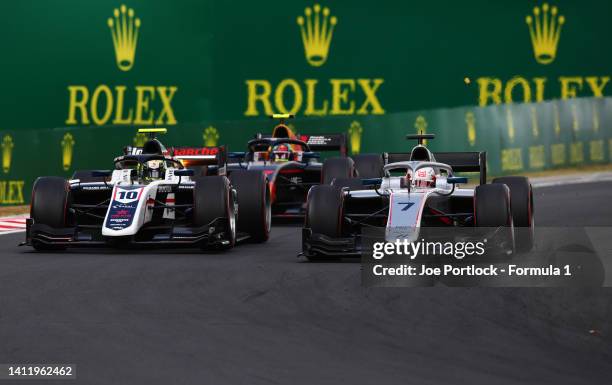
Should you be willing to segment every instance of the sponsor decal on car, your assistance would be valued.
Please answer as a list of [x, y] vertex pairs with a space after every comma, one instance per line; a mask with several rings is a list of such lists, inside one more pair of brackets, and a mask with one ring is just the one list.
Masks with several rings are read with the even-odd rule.
[[116, 187], [113, 195], [113, 199], [110, 207], [105, 226], [110, 229], [115, 230], [123, 230], [131, 225], [143, 191], [145, 187]]

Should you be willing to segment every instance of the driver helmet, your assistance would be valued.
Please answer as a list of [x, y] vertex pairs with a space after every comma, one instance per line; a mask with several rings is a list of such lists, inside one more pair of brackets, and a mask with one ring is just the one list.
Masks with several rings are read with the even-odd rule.
[[413, 177], [414, 181], [414, 187], [435, 187], [436, 180], [435, 171], [432, 167], [425, 167], [418, 169], [415, 173]]
[[150, 160], [146, 162], [147, 171], [146, 169], [146, 177], [152, 179], [160, 179], [163, 177], [164, 161], [162, 160]]
[[290, 157], [290, 150], [288, 145], [283, 144], [276, 146], [273, 150], [274, 161], [286, 162], [289, 161]]

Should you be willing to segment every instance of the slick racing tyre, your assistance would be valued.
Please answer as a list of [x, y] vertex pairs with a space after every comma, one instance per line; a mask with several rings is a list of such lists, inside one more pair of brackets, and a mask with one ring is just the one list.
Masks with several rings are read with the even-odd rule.
[[[66, 180], [60, 177], [40, 177], [34, 183], [31, 201], [31, 209], [30, 216], [35, 224], [41, 224], [49, 226], [53, 228], [62, 228], [66, 227], [69, 204], [69, 186]], [[37, 250], [62, 250], [66, 247], [55, 245], [50, 245], [34, 240], [32, 246]]]
[[225, 222], [224, 226], [225, 238], [229, 243], [223, 247], [230, 248], [234, 246], [236, 239], [236, 216], [235, 197], [233, 196], [229, 181], [225, 176], [210, 176], [206, 177], [197, 178], [195, 182], [194, 193], [193, 224], [197, 227], [206, 225], [218, 218], [224, 218]]
[[325, 160], [322, 167], [321, 176], [321, 184], [328, 185], [336, 178], [352, 178], [356, 175], [354, 162], [351, 158], [345, 157], [334, 157]]
[[483, 228], [502, 228], [501, 237], [497, 243], [502, 245], [510, 252], [514, 252], [514, 236], [513, 225], [510, 201], [510, 190], [505, 184], [486, 184], [477, 186], [474, 192], [474, 212], [475, 226]]
[[267, 178], [261, 171], [249, 170], [237, 170], [230, 173], [230, 180], [232, 187], [236, 190], [238, 206], [237, 229], [240, 232], [248, 233], [254, 242], [264, 242], [268, 240], [271, 226], [271, 208], [269, 184]]
[[308, 194], [307, 205], [306, 226], [311, 228], [312, 232], [334, 238], [342, 236], [344, 202], [342, 190], [336, 186], [328, 185], [318, 185], [311, 188]]
[[[309, 227], [313, 234], [318, 234], [333, 238], [341, 237], [343, 233], [344, 201], [342, 189], [336, 186], [330, 185], [318, 185], [312, 187], [309, 191], [307, 199], [307, 206], [305, 222], [305, 227]], [[318, 255], [311, 255], [306, 257], [312, 261], [317, 261], [325, 259], [333, 259]]]
[[517, 250], [523, 252], [531, 250], [534, 244], [534, 230], [533, 211], [534, 213], [532, 185], [529, 182], [528, 178], [520, 176], [510, 176], [506, 177], [495, 178], [492, 182], [494, 184], [505, 184], [510, 189], [510, 198]]
[[383, 157], [379, 154], [365, 154], [361, 155], [353, 155], [352, 158], [354, 162], [356, 171], [359, 178], [379, 178], [383, 177], [383, 168], [384, 164]]

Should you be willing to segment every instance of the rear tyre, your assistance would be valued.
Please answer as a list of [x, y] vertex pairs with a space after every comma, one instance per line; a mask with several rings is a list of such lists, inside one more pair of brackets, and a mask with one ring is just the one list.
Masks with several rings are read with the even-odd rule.
[[[66, 180], [60, 177], [40, 177], [34, 183], [31, 201], [31, 209], [30, 216], [36, 224], [41, 224], [49, 226], [53, 228], [62, 228], [66, 227], [69, 202], [69, 186]], [[32, 246], [37, 250], [43, 251], [56, 250], [64, 250], [66, 246], [50, 245], [33, 240]]]
[[494, 184], [505, 184], [510, 189], [510, 198], [517, 250], [523, 252], [529, 251], [533, 248], [535, 235], [534, 233], [533, 210], [533, 196], [532, 187], [529, 182], [528, 178], [520, 176], [510, 176], [506, 177], [495, 178], [492, 182]]
[[354, 161], [356, 171], [359, 178], [378, 178], [383, 177], [383, 170], [384, 164], [383, 157], [379, 154], [365, 154], [361, 155], [355, 155], [351, 157]]
[[477, 186], [474, 192], [474, 199], [475, 223], [477, 227], [483, 227], [496, 228], [501, 227], [507, 230], [502, 232], [502, 238], [500, 241], [506, 243], [509, 250], [514, 252], [514, 236], [512, 216], [510, 202], [510, 190], [505, 184], [486, 184]]
[[232, 187], [236, 189], [238, 206], [237, 227], [237, 231], [248, 233], [254, 242], [263, 242], [268, 241], [271, 227], [271, 209], [269, 184], [267, 178], [261, 171], [248, 170], [235, 170], [230, 175], [230, 180]]
[[196, 178], [194, 192], [193, 224], [197, 227], [209, 224], [218, 218], [223, 218], [225, 238], [229, 243], [223, 246], [225, 248], [230, 248], [235, 245], [236, 235], [236, 215], [235, 198], [230, 187], [229, 180], [224, 176], [212, 176], [206, 177]]
[[335, 178], [352, 178], [356, 175], [354, 162], [351, 158], [343, 157], [333, 157], [325, 160], [322, 167], [321, 176], [321, 184], [328, 185], [332, 183]]

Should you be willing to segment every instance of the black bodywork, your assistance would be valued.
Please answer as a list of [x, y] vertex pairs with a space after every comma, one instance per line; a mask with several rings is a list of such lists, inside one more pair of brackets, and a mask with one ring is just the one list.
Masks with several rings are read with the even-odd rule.
[[[251, 170], [261, 170], [267, 176], [270, 183], [272, 204], [272, 215], [276, 218], [303, 218], [305, 213], [305, 206], [308, 192], [311, 187], [321, 183], [322, 164], [320, 160], [320, 151], [338, 151], [340, 156], [347, 156], [347, 143], [345, 134], [303, 135], [298, 134], [293, 138], [276, 138], [259, 134], [255, 138], [247, 143], [247, 152], [236, 152], [227, 154], [231, 161], [227, 166], [228, 175], [234, 170], [246, 169]], [[272, 160], [254, 160], [254, 154], [258, 152], [267, 152], [271, 147], [282, 145], [300, 147], [300, 151], [295, 151], [295, 157], [284, 162], [280, 162]]]

